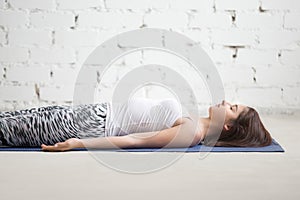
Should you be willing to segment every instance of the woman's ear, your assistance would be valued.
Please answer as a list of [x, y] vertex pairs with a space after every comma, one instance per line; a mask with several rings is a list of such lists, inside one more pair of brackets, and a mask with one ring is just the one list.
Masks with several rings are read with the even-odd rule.
[[223, 131], [224, 130], [228, 131], [231, 127], [231, 125], [226, 123], [225, 123], [223, 127]]

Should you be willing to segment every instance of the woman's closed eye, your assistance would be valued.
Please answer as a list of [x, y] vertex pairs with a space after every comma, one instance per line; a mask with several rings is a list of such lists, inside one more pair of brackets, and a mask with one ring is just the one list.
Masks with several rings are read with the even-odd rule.
[[[238, 109], [238, 106], [236, 105], [232, 106], [230, 106], [230, 110], [234, 110], [236, 113]], [[235, 109], [232, 108], [235, 107]]]

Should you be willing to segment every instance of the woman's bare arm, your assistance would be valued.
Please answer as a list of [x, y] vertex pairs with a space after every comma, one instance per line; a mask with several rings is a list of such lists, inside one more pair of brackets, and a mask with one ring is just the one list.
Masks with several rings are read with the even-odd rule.
[[53, 146], [42, 145], [43, 150], [50, 151], [62, 151], [71, 149], [76, 148], [98, 148], [102, 149], [121, 148], [136, 148], [149, 147], [158, 148], [163, 147], [167, 148], [176, 147], [186, 147], [193, 146], [199, 143], [201, 139], [201, 133], [196, 131], [195, 127], [190, 120], [186, 119], [182, 119], [180, 124], [176, 124], [176, 125], [170, 128], [159, 131], [139, 133], [135, 133], [123, 136], [117, 136], [103, 137], [87, 139], [79, 139], [73, 138], [68, 140], [64, 142], [58, 143]]

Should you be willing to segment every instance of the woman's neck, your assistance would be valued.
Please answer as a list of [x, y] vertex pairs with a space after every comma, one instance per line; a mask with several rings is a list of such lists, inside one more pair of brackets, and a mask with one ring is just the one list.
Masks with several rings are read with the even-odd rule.
[[201, 137], [202, 139], [200, 140], [204, 140], [204, 139], [207, 134], [208, 129], [210, 125], [211, 119], [207, 117], [208, 118], [200, 118], [199, 121], [199, 126], [201, 131], [202, 137]]

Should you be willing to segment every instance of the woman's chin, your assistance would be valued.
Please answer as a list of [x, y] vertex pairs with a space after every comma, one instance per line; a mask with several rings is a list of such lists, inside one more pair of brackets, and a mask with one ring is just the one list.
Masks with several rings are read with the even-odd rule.
[[210, 106], [209, 109], [209, 118], [212, 118], [213, 116], [215, 117], [221, 115], [219, 116], [223, 116], [225, 113], [225, 109], [217, 106]]
[[209, 118], [211, 118], [213, 110], [213, 107], [215, 106], [210, 106], [208, 110]]

